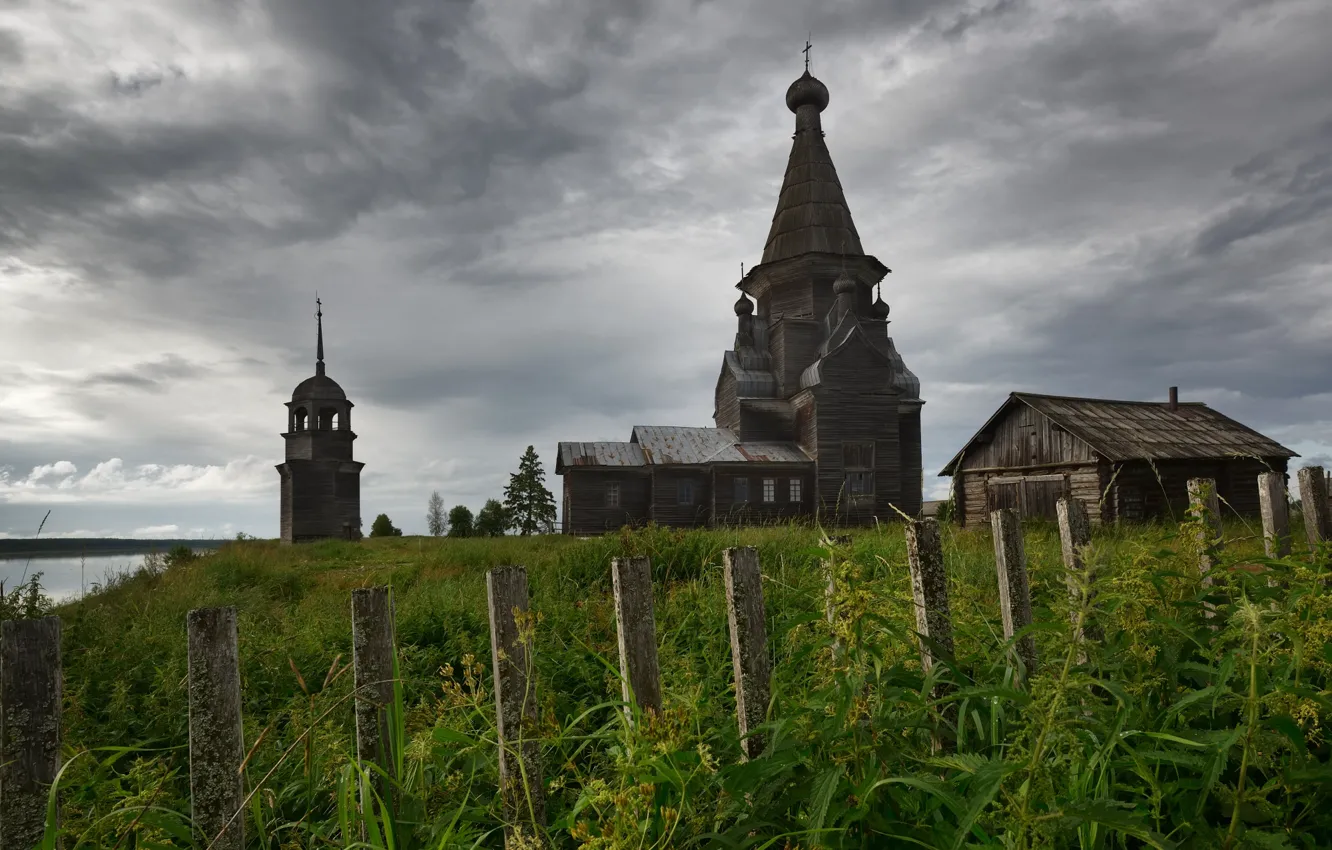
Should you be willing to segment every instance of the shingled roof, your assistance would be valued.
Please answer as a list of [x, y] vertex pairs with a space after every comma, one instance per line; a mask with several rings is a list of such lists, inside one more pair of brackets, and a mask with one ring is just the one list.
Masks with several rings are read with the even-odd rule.
[[779, 261], [811, 252], [862, 254], [863, 250], [843, 190], [824, 139], [818, 115], [827, 104], [827, 89], [807, 72], [791, 86], [787, 96], [788, 107], [797, 115], [797, 127], [783, 183], [762, 258], [762, 263]]
[[1200, 403], [1179, 403], [1173, 410], [1165, 403], [1081, 398], [1015, 392], [938, 474], [951, 475], [969, 448], [1015, 404], [1027, 404], [1074, 436], [1082, 440], [1107, 461], [1195, 459], [1221, 458], [1238, 456], [1292, 458], [1297, 454], [1256, 431]]

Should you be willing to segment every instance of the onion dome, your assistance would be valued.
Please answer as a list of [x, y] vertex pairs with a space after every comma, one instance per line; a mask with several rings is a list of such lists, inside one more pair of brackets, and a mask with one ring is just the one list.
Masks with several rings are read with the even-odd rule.
[[836, 280], [833, 285], [833, 291], [835, 295], [840, 296], [845, 294], [850, 295], [855, 293], [857, 286], [857, 282], [844, 271], [843, 271]]
[[878, 318], [883, 319], [887, 319], [890, 311], [889, 305], [883, 301], [881, 297], [876, 297], [875, 301], [872, 306], [873, 313]]
[[750, 315], [754, 312], [754, 307], [751, 301], [743, 294], [742, 294], [734, 305], [734, 312], [738, 317]]
[[786, 95], [786, 103], [791, 112], [796, 113], [801, 106], [814, 106], [817, 112], [821, 112], [829, 105], [829, 92], [825, 85], [806, 70], [802, 76], [791, 84]]

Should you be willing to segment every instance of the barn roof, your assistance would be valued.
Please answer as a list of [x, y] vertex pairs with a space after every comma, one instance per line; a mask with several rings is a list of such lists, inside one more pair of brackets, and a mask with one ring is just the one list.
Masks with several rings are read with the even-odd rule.
[[970, 447], [998, 421], [1013, 404], [1026, 404], [1089, 445], [1104, 459], [1111, 461], [1219, 458], [1238, 456], [1292, 458], [1297, 454], [1256, 431], [1198, 402], [1179, 403], [1173, 411], [1166, 403], [1096, 399], [1014, 392], [996, 412], [940, 472], [941, 476], [951, 475]]
[[[810, 252], [822, 252], [857, 255], [863, 253], [860, 239], [852, 219], [843, 190], [824, 139], [818, 115], [827, 104], [826, 87], [806, 72], [788, 91], [788, 105], [797, 115], [796, 130], [778, 202], [762, 258], [762, 263], [774, 262]], [[823, 90], [822, 100], [802, 98], [792, 101], [792, 95], [802, 86], [811, 90], [815, 87]], [[797, 111], [802, 105], [807, 113]]]

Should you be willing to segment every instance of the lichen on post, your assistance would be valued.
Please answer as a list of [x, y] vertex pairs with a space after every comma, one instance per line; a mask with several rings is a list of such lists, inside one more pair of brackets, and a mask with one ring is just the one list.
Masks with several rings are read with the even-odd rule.
[[1304, 523], [1308, 542], [1311, 549], [1332, 539], [1332, 507], [1329, 503], [1326, 475], [1323, 466], [1310, 466], [1299, 470], [1298, 477]]
[[535, 622], [530, 612], [527, 573], [522, 566], [500, 566], [486, 573], [499, 751], [499, 777], [505, 813], [505, 846], [517, 845], [520, 833], [526, 841], [542, 841], [545, 824], [544, 787], [537, 740], [538, 706], [531, 666]]
[[621, 678], [626, 713], [632, 722], [631, 700], [643, 711], [661, 712], [662, 696], [657, 651], [650, 558], [644, 557], [624, 558], [617, 558], [612, 561], [612, 572]]
[[0, 623], [0, 850], [33, 848], [41, 843], [45, 832], [49, 791], [60, 768], [61, 714], [62, 699], [61, 624], [59, 617], [51, 616], [39, 619], [9, 620]]
[[242, 850], [244, 843], [242, 806], [244, 799], [244, 784], [241, 768], [244, 757], [236, 609], [232, 607], [194, 609], [187, 614], [190, 784], [192, 817], [197, 837], [212, 850]]
[[[1061, 551], [1070, 603], [1070, 619], [1076, 631], [1074, 639], [1080, 642], [1087, 638], [1098, 640], [1103, 636], [1100, 627], [1092, 620], [1090, 608], [1094, 595], [1090, 588], [1095, 576], [1086, 563], [1086, 553], [1091, 540], [1091, 528], [1089, 515], [1083, 502], [1068, 495], [1058, 498], [1056, 509], [1061, 542]], [[1078, 629], [1078, 621], [1080, 613], [1083, 618], [1082, 627]], [[1080, 661], [1086, 662], [1085, 650], [1079, 657]]]
[[[991, 512], [991, 519], [1001, 610], [1005, 640], [1012, 641], [1017, 633], [1031, 626], [1033, 619], [1024, 542], [1019, 517], [1015, 509], [1005, 508]], [[1016, 640], [1014, 648], [1028, 675], [1034, 674], [1037, 664], [1037, 653], [1033, 634], [1027, 633]]]
[[1211, 585], [1215, 582], [1211, 572], [1216, 565], [1222, 545], [1222, 530], [1218, 497], [1214, 479], [1202, 479], [1197, 478], [1188, 480], [1189, 511], [1196, 525], [1196, 539], [1199, 549], [1199, 569], [1205, 584]]
[[383, 776], [367, 766], [373, 763], [390, 776], [394, 776], [394, 758], [390, 750], [391, 734], [388, 708], [394, 700], [394, 617], [389, 587], [358, 588], [352, 591], [352, 623], [357, 755], [373, 776], [374, 786], [382, 799], [386, 799], [387, 785]]
[[1287, 556], [1291, 549], [1289, 522], [1289, 507], [1285, 484], [1285, 474], [1270, 471], [1258, 475], [1258, 485], [1261, 517], [1263, 529], [1265, 551], [1266, 557], [1275, 559]]
[[765, 740], [754, 731], [764, 722], [770, 697], [771, 668], [767, 648], [762, 580], [757, 550], [751, 546], [725, 549], [724, 558], [725, 590], [736, 693], [738, 723], [743, 757], [747, 759], [755, 758], [763, 751]]

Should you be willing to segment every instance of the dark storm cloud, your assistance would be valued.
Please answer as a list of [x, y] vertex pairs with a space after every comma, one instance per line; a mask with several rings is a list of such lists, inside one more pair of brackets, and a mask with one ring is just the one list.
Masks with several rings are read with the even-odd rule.
[[[312, 294], [324, 295], [329, 369], [356, 402], [368, 496], [426, 486], [429, 477], [403, 458], [433, 453], [466, 499], [500, 485], [514, 445], [540, 439], [591, 439], [575, 421], [614, 432], [658, 415], [707, 424], [720, 353], [732, 336], [730, 272], [705, 286], [697, 269], [758, 259], [792, 132], [781, 94], [800, 69], [803, 37], [812, 30], [814, 70], [832, 89], [827, 138], [867, 249], [895, 270], [883, 290], [894, 306], [893, 337], [925, 388], [926, 468], [939, 467], [1013, 389], [1133, 398], [1210, 393], [1222, 411], [1288, 439], [1315, 439], [1328, 388], [1317, 365], [1332, 356], [1322, 297], [1329, 244], [1332, 55], [1314, 34], [1330, 18], [1314, 3], [1061, 4], [1034, 0], [668, 3], [585, 0], [538, 4], [276, 0], [260, 4], [162, 3], [158, 7], [214, 36], [155, 40], [147, 30], [82, 34], [100, 47], [121, 42], [136, 50], [79, 74], [20, 75], [50, 55], [46, 43], [0, 32], [0, 112], [0, 250], [42, 270], [67, 270], [132, 320], [187, 332], [216, 349], [211, 359], [163, 344], [23, 383], [52, 370], [8, 369], [0, 389], [26, 399], [44, 386], [96, 429], [0, 446], [35, 467], [67, 456], [82, 468], [122, 454], [128, 463], [210, 463], [281, 452], [282, 401], [313, 366]], [[256, 394], [221, 405], [207, 394], [222, 357]], [[393, 445], [420, 420], [448, 423], [439, 445]], [[0, 416], [31, 435], [42, 417], [0, 400]], [[53, 321], [45, 345], [75, 343], [79, 332]], [[147, 352], [182, 350], [176, 361]]]

